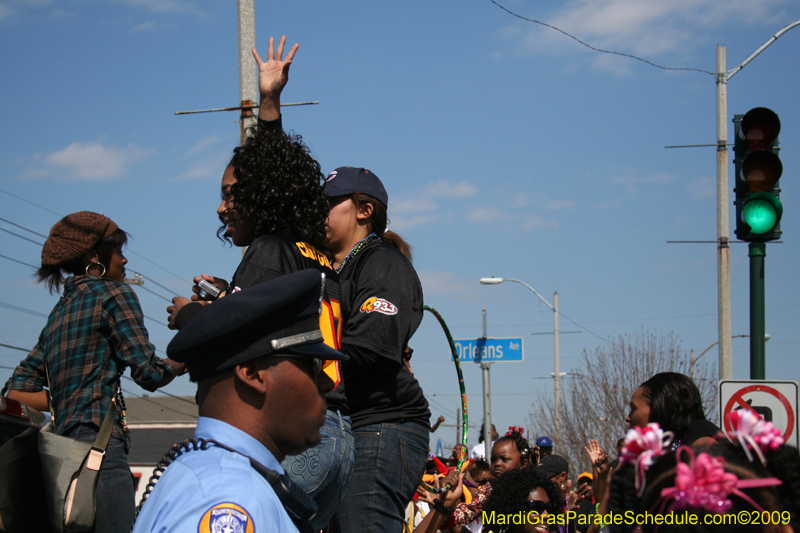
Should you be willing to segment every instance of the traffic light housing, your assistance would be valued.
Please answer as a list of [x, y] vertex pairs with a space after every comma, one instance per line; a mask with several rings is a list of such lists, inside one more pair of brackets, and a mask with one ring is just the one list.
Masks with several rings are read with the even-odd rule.
[[735, 177], [736, 234], [739, 240], [749, 242], [764, 242], [777, 239], [781, 237], [780, 221], [783, 210], [779, 197], [780, 191], [779, 182], [782, 172], [782, 164], [778, 156], [780, 148], [778, 137], [780, 130], [780, 121], [776, 113], [766, 108], [753, 108], [744, 115], [734, 115], [735, 131]]

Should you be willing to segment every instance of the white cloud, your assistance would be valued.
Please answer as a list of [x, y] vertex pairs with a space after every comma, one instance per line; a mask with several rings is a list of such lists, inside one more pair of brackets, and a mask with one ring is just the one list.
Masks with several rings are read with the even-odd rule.
[[656, 185], [670, 183], [676, 180], [676, 176], [663, 172], [647, 176], [628, 175], [612, 177], [609, 181], [612, 183], [625, 186], [630, 194], [634, 194], [638, 192], [640, 187], [646, 185]]
[[562, 199], [560, 200], [551, 200], [547, 202], [547, 208], [554, 211], [557, 210], [563, 210], [576, 208], [577, 204], [574, 200], [566, 199]]
[[507, 220], [509, 216], [497, 207], [486, 207], [484, 206], [471, 209], [468, 215], [468, 220], [471, 222], [480, 223], [489, 222], [497, 220]]
[[478, 188], [467, 181], [451, 182], [445, 180], [441, 180], [428, 186], [425, 191], [425, 194], [432, 196], [445, 197], [470, 197], [476, 195], [478, 192]]
[[437, 214], [422, 214], [424, 215], [410, 216], [402, 216], [398, 217], [394, 216], [390, 217], [390, 223], [387, 229], [397, 232], [408, 230], [416, 227], [441, 222], [441, 217]]
[[471, 302], [476, 300], [478, 296], [479, 285], [475, 279], [457, 275], [449, 272], [437, 271], [426, 271], [422, 270], [417, 272], [423, 287], [423, 291], [427, 302], [435, 296], [462, 301]]
[[40, 177], [51, 176], [81, 180], [100, 180], [117, 178], [129, 170], [130, 164], [151, 152], [130, 144], [123, 148], [116, 146], [104, 146], [96, 142], [85, 143], [75, 142], [61, 150], [45, 155], [40, 155], [35, 158], [40, 162], [37, 166], [28, 169], [24, 174], [30, 177]]
[[424, 211], [436, 211], [439, 209], [439, 205], [428, 196], [424, 196], [416, 198], [409, 198], [394, 202], [391, 202], [391, 206], [392, 213], [412, 213]]
[[519, 227], [524, 230], [532, 230], [540, 228], [556, 229], [561, 225], [555, 220], [537, 216], [530, 216], [522, 219]]
[[141, 23], [134, 26], [133, 29], [134, 32], [150, 32], [156, 30], [157, 26], [155, 22], [149, 21], [147, 22]]
[[181, 0], [123, 0], [123, 2], [129, 5], [142, 8], [148, 11], [160, 13], [202, 14], [199, 8], [192, 2]]
[[218, 136], [214, 135], [198, 139], [195, 143], [193, 147], [189, 149], [189, 150], [186, 154], [187, 157], [191, 157], [200, 154], [206, 153], [209, 149], [214, 147], [218, 145], [222, 139]]
[[706, 177], [701, 177], [699, 178], [691, 179], [686, 186], [694, 198], [701, 198], [716, 197], [717, 193], [717, 189], [716, 178]]

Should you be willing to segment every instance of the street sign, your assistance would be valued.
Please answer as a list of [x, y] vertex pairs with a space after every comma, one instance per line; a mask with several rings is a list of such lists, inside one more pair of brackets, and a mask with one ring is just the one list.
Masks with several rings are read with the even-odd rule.
[[461, 362], [473, 362], [477, 363], [484, 362], [521, 362], [524, 360], [523, 355], [523, 338], [480, 338], [474, 339], [454, 340], [455, 345]]
[[780, 430], [787, 444], [797, 447], [800, 442], [798, 435], [798, 383], [793, 381], [733, 380], [722, 380], [719, 385], [720, 411], [720, 422], [725, 432], [732, 430], [729, 420], [725, 416], [736, 409], [747, 409], [759, 415], [762, 419], [772, 422], [776, 428]]

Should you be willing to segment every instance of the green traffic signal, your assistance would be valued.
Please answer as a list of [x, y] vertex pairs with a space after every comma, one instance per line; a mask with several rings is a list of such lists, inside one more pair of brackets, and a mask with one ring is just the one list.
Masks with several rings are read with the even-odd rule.
[[778, 185], [783, 169], [778, 153], [780, 149], [778, 137], [781, 127], [779, 118], [774, 112], [766, 108], [754, 108], [744, 115], [734, 116], [735, 132], [735, 154], [736, 234], [740, 240], [748, 242], [764, 242], [780, 238], [781, 234], [780, 224], [783, 208], [778, 198], [781, 190]]
[[783, 208], [779, 199], [770, 193], [764, 192], [759, 192], [750, 195], [742, 210], [742, 221], [746, 223], [750, 228], [750, 233], [758, 235], [762, 235], [772, 230], [779, 221], [782, 215]]

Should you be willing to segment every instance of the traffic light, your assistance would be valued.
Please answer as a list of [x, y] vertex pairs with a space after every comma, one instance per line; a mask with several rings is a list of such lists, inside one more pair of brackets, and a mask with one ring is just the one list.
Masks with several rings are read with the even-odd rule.
[[780, 120], [774, 112], [766, 108], [753, 108], [744, 115], [734, 115], [735, 131], [735, 177], [736, 235], [741, 241], [752, 242], [763, 242], [777, 239], [781, 237], [780, 222], [783, 210], [779, 197], [780, 191], [778, 181], [782, 173], [782, 164], [777, 154], [780, 149], [778, 137], [780, 130]]

